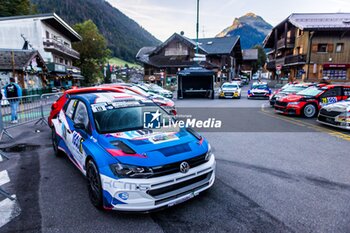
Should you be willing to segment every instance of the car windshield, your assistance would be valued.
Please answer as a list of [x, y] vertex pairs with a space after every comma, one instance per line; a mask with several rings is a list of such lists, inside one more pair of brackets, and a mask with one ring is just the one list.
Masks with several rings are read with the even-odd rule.
[[149, 92], [150, 90], [147, 86], [143, 85], [138, 85], [137, 87], [145, 91], [145, 92]]
[[152, 85], [151, 88], [154, 90], [161, 91], [164, 89], [160, 87], [161, 86], [156, 85]]
[[252, 89], [268, 89], [268, 88], [267, 84], [253, 84], [252, 87]]
[[[112, 133], [129, 131], [143, 129], [145, 124], [152, 123], [156, 124], [158, 121], [161, 126], [163, 123], [168, 124], [172, 119], [172, 117], [168, 115], [165, 111], [153, 103], [149, 102], [143, 103], [136, 101], [119, 101], [111, 103], [102, 103], [92, 104], [91, 106], [97, 130], [100, 134]], [[161, 116], [152, 121], [153, 117], [157, 115], [153, 114], [158, 114]], [[148, 118], [145, 116], [149, 116]]]
[[238, 85], [232, 84], [226, 84], [221, 87], [223, 88], [238, 88]]
[[291, 86], [287, 87], [287, 88], [283, 90], [283, 92], [292, 93], [292, 92], [295, 93], [299, 92], [308, 88], [307, 86]]
[[321, 89], [314, 87], [310, 87], [297, 93], [299, 95], [311, 96], [315, 96], [321, 93], [322, 91]]
[[139, 93], [144, 96], [150, 96], [150, 94], [141, 88], [137, 86], [132, 86], [129, 88]]

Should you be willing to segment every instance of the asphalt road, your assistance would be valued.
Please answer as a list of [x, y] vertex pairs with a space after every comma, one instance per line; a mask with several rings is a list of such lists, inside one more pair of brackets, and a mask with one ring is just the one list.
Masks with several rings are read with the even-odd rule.
[[0, 161], [0, 171], [6, 169], [11, 181], [3, 187], [8, 193], [16, 195], [21, 214], [0, 229], [1, 232], [188, 232], [350, 232], [350, 134], [317, 124], [314, 120], [281, 116], [274, 113], [265, 100], [247, 100], [244, 95], [240, 100], [183, 100], [175, 102], [179, 108], [193, 107], [214, 108], [235, 108], [236, 113], [232, 121], [237, 123], [234, 129], [223, 132], [203, 132], [204, 136], [210, 141], [217, 159], [217, 173], [215, 185], [203, 194], [183, 204], [153, 214], [124, 214], [113, 212], [102, 212], [95, 209], [89, 202], [85, 179], [67, 158], [56, 158], [52, 152], [49, 127], [43, 126], [26, 126], [10, 131], [17, 140], [1, 142], [0, 148], [8, 148], [10, 145], [24, 143], [37, 146], [21, 152], [4, 152], [11, 159]]

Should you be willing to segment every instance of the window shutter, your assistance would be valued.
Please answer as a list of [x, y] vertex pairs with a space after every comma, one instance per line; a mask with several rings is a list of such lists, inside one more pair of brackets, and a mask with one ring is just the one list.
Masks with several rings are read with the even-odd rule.
[[312, 52], [315, 53], [318, 51], [318, 45], [316, 44], [312, 44]]
[[328, 51], [326, 52], [332, 53], [334, 49], [334, 44], [328, 44], [327, 49]]

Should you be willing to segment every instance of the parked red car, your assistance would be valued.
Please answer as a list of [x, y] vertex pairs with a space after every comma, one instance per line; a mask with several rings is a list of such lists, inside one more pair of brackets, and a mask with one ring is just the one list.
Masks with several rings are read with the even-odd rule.
[[323, 106], [347, 99], [349, 96], [350, 85], [329, 85], [321, 84], [314, 87], [310, 87], [296, 94], [283, 97], [281, 99], [277, 100], [274, 106], [277, 113], [281, 113], [287, 115], [300, 115], [309, 118], [315, 117], [322, 106]]
[[48, 118], [48, 123], [51, 128], [52, 126], [52, 119], [55, 118], [60, 111], [63, 107], [66, 102], [69, 98], [70, 95], [73, 95], [83, 93], [87, 93], [106, 92], [113, 92], [124, 93], [122, 90], [110, 87], [88, 87], [86, 88], [77, 88], [66, 90], [61, 97], [52, 104], [50, 114]]

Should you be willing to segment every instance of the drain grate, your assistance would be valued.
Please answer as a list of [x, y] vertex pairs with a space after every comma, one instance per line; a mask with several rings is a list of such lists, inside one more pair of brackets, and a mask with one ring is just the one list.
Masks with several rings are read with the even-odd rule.
[[32, 151], [37, 149], [40, 148], [40, 145], [24, 144], [17, 144], [4, 148], [0, 148], [3, 152], [17, 152]]

